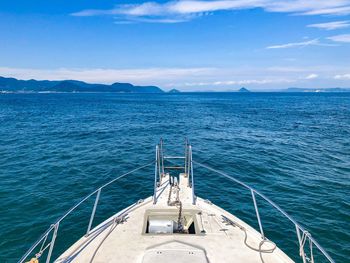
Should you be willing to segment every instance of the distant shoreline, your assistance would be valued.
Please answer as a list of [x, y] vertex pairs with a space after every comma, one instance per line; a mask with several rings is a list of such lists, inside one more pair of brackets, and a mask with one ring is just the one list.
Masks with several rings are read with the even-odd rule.
[[44, 80], [21, 80], [14, 78], [10, 78], [0, 77], [0, 92], [3, 93], [56, 93], [63, 92], [67, 93], [100, 92], [133, 93], [163, 93], [163, 90], [156, 86], [142, 86], [134, 85], [130, 83], [121, 83], [117, 82], [109, 85], [105, 84], [99, 84], [87, 83], [82, 81], [72, 80], [60, 80], [56, 81]]
[[166, 91], [154, 85], [144, 86], [139, 86], [128, 83], [121, 83], [117, 82], [109, 85], [105, 84], [100, 84], [88, 83], [76, 80], [33, 80], [35, 79], [27, 80], [21, 80], [14, 78], [0, 77], [0, 94], [27, 94], [34, 93], [38, 94], [69, 93], [110, 93], [133, 94], [146, 94], [167, 93], [171, 94], [190, 93], [264, 93], [277, 93], [275, 92], [284, 93], [346, 93], [350, 92], [350, 88], [342, 88], [338, 87], [330, 88], [307, 88], [293, 87], [271, 90], [253, 90], [243, 87], [236, 90], [225, 90], [221, 91], [211, 90], [185, 91], [174, 89]]
[[67, 91], [47, 91], [43, 92], [31, 91], [14, 91], [0, 90], [0, 94], [128, 94], [132, 95], [141, 94], [147, 94], [151, 95], [158, 94], [178, 95], [185, 94], [197, 94], [204, 93], [202, 94], [219, 93], [217, 94], [224, 93], [244, 94], [248, 94], [253, 93], [253, 94], [262, 93], [274, 93], [297, 94], [327, 94], [331, 93], [336, 94], [350, 93], [350, 90], [342, 91], [318, 91], [320, 92], [312, 91], [293, 91], [293, 92], [285, 90], [267, 91], [251, 91], [248, 93], [244, 93], [237, 91], [182, 91], [177, 93], [165, 92], [160, 93], [158, 92], [119, 92], [107, 91], [103, 92], [99, 91], [81, 91], [77, 92], [71, 91], [73, 92]]

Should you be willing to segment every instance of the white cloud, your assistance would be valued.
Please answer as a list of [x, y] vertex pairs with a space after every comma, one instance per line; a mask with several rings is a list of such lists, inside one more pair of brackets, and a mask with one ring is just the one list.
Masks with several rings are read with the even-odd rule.
[[341, 8], [349, 6], [349, 1], [343, 0], [334, 0], [330, 1], [324, 0], [310, 0], [304, 1], [306, 0], [284, 0], [280, 1], [276, 0], [277, 1], [268, 1], [265, 7], [267, 10], [275, 12], [286, 12], [301, 13], [306, 14], [310, 12], [315, 12], [323, 10], [328, 10], [337, 8]]
[[308, 80], [309, 80], [318, 78], [318, 74], [312, 73], [313, 74], [309, 74], [309, 75], [304, 78]]
[[333, 41], [338, 42], [350, 43], [350, 34], [340, 34], [342, 35], [337, 35], [329, 37], [327, 38]]
[[335, 74], [334, 79], [339, 80], [350, 80], [350, 74], [343, 74], [341, 75], [336, 75]]
[[85, 16], [108, 15], [117, 15], [140, 16], [153, 16], [176, 15], [193, 14], [197, 13], [212, 12], [222, 10], [247, 9], [261, 7], [264, 0], [229, 0], [209, 1], [187, 0], [181, 1], [171, 1], [163, 3], [150, 2], [146, 2], [139, 4], [133, 4], [119, 5], [112, 9], [106, 10], [85, 10], [71, 14], [77, 16]]
[[[205, 1], [201, 0], [178, 0], [176, 1], [170, 1], [162, 3], [152, 2], [146, 2], [138, 4], [128, 4], [118, 5], [114, 8], [105, 10], [84, 10], [71, 14], [75, 16], [89, 16], [108, 15], [117, 16], [116, 19], [120, 19], [120, 15], [124, 19], [129, 19], [133, 17], [137, 17], [150, 18], [155, 17], [180, 19], [184, 16], [220, 11], [261, 8], [268, 12], [280, 12], [307, 15], [350, 14], [350, 0], [310, 0], [306, 1], [302, 0], [224, 0]], [[191, 19], [197, 17], [192, 15]], [[161, 23], [164, 21], [160, 20], [158, 21]], [[157, 20], [152, 21], [156, 22]]]
[[308, 75], [304, 78], [308, 80], [319, 78], [318, 77], [319, 75], [314, 73]]
[[321, 44], [318, 39], [314, 39], [312, 40], [300, 42], [296, 42], [284, 44], [268, 46], [267, 49], [278, 49], [285, 48], [302, 47], [318, 45], [322, 45]]
[[267, 84], [273, 84], [292, 83], [296, 81], [296, 80], [291, 79], [275, 78], [268, 79], [264, 78], [266, 79], [251, 79], [231, 80], [218, 81], [210, 82], [189, 82], [182, 84], [177, 84], [174, 86], [180, 86], [182, 85], [191, 87], [192, 86], [226, 86], [243, 85], [247, 85], [256, 84], [260, 85]]
[[42, 80], [46, 79], [51, 80], [64, 80], [69, 79], [80, 80], [88, 82], [97, 83], [131, 82], [135, 84], [142, 84], [147, 85], [154, 82], [161, 83], [165, 81], [196, 76], [202, 76], [206, 74], [210, 74], [214, 69], [210, 68], [157, 68], [135, 69], [68, 69], [64, 68], [54, 69], [39, 69], [17, 68], [0, 67], [0, 75], [2, 76], [13, 77], [23, 79], [35, 79]]
[[309, 71], [309, 69], [307, 68], [294, 67], [288, 66], [276, 66], [272, 67], [268, 67], [267, 70], [273, 72], [281, 72], [286, 73], [284, 72], [291, 73], [295, 73]]
[[149, 18], [135, 17], [131, 17], [133, 18], [128, 18], [128, 20], [117, 20], [113, 23], [118, 24], [125, 24], [144, 23], [155, 23], [172, 24], [186, 22], [190, 19], [182, 18]]
[[320, 23], [316, 24], [312, 24], [308, 25], [308, 27], [319, 28], [319, 29], [330, 30], [340, 29], [350, 27], [350, 25], [349, 21], [333, 21], [335, 22]]
[[[316, 9], [308, 11], [301, 13], [303, 15], [346, 15], [350, 14], [350, 7], [348, 3], [346, 3], [346, 5], [339, 7], [328, 8], [324, 8]], [[328, 1], [331, 2], [333, 1]]]
[[265, 48], [270, 49], [276, 49], [293, 48], [301, 48], [309, 46], [322, 46], [331, 47], [338, 46], [337, 44], [333, 44], [325, 43], [320, 42], [319, 39], [315, 39], [306, 41], [299, 42], [295, 42], [283, 44], [269, 46]]

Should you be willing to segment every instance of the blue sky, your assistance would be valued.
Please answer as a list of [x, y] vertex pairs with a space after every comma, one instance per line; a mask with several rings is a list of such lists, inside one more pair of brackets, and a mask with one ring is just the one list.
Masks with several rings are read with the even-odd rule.
[[143, 85], [157, 85], [167, 90], [173, 88], [184, 90], [234, 90], [244, 86], [253, 90], [268, 90], [292, 87], [320, 88], [329, 87], [350, 87], [350, 0], [310, 0], [306, 1], [285, 0], [277, 1], [273, 0], [167, 1], [147, 2], [149, 1], [66, 0], [36, 1], [0, 1], [0, 75], [26, 79], [76, 79], [98, 83], [127, 82]]

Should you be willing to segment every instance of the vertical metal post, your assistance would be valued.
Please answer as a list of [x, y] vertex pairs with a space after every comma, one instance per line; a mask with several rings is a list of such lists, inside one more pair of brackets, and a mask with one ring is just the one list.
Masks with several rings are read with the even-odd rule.
[[187, 163], [187, 139], [185, 139], [185, 157], [184, 164], [185, 170], [185, 174], [188, 176], [187, 172], [188, 174]]
[[295, 224], [297, 236], [299, 245], [299, 254], [302, 258], [303, 259], [303, 263], [306, 263], [306, 260], [304, 250], [300, 247], [302, 246], [301, 242], [302, 242], [301, 240], [300, 231], [299, 227], [296, 225]]
[[190, 158], [191, 174], [191, 180], [192, 196], [192, 204], [195, 205], [196, 197], [195, 198], [194, 185], [193, 169], [192, 154], [192, 146], [189, 146], [189, 154]]
[[190, 176], [191, 168], [190, 163], [191, 165], [190, 156], [190, 147], [192, 146], [188, 145], [187, 146], [187, 168], [188, 176]]
[[266, 239], [265, 238], [262, 225], [259, 213], [257, 204], [254, 192], [255, 191], [251, 189], [251, 192], [252, 196], [255, 209], [258, 222], [259, 226], [262, 239]]
[[156, 200], [157, 186], [157, 179], [158, 163], [158, 144], [156, 147], [156, 153], [155, 168], [154, 184], [154, 191], [153, 200], [153, 204], [156, 204]]
[[86, 236], [88, 236], [90, 232], [91, 228], [94, 218], [95, 214], [99, 199], [100, 198], [101, 188], [100, 188], [97, 193], [95, 201], [91, 215], [89, 223], [85, 237]]
[[50, 260], [54, 246], [56, 237], [57, 237], [57, 233], [59, 225], [59, 222], [55, 224], [54, 229], [54, 230], [51, 242], [50, 241], [50, 246], [47, 257], [46, 262], [47, 263], [51, 262], [50, 261]]
[[163, 144], [163, 140], [161, 137], [161, 166], [162, 170], [161, 168], [162, 172], [162, 176], [164, 176], [164, 159]]
[[160, 146], [158, 146], [157, 155], [158, 165], [157, 163], [158, 167], [158, 174], [159, 180], [157, 181], [161, 182], [161, 163], [160, 150]]

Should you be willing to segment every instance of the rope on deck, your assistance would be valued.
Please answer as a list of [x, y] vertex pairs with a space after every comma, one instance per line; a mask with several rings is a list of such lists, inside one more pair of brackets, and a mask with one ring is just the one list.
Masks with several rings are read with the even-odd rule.
[[[260, 260], [261, 258], [262, 263], [266, 263], [265, 262], [262, 256], [262, 253], [273, 253], [276, 248], [277, 247], [275, 243], [265, 238], [264, 239], [260, 241], [259, 246], [258, 248], [255, 248], [248, 244], [247, 241], [248, 236], [246, 228], [236, 222], [234, 222], [225, 216], [223, 214], [222, 216], [224, 223], [225, 223], [234, 227], [236, 226], [241, 230], [244, 232], [245, 236], [244, 240], [244, 244], [249, 248], [255, 251], [259, 252]], [[274, 246], [272, 248], [268, 249], [262, 249], [262, 247], [264, 243], [270, 243]]]

